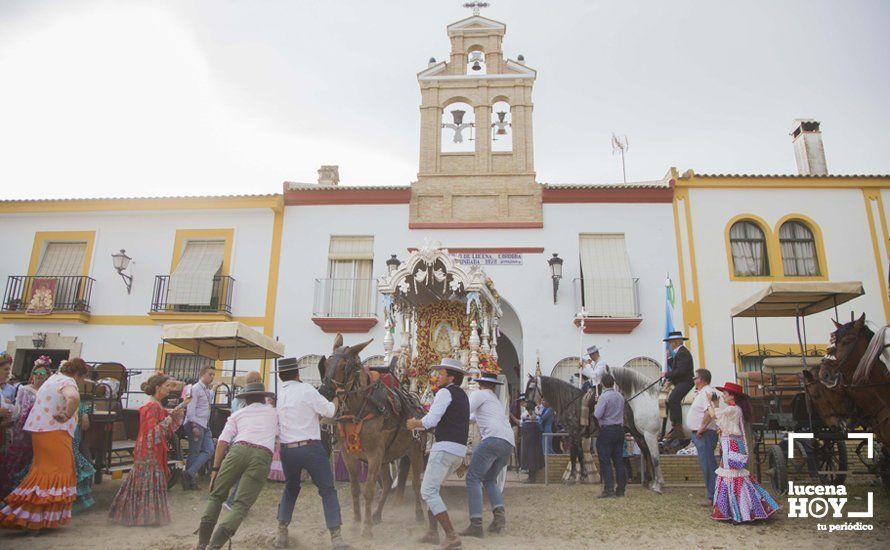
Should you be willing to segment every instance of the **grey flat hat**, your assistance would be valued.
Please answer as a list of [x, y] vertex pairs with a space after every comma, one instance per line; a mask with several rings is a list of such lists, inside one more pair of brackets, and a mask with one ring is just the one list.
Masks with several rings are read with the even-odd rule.
[[277, 367], [277, 372], [282, 372], [302, 369], [307, 367], [311, 365], [306, 364], [300, 365], [296, 357], [292, 357], [288, 358], [283, 358], [278, 360]]
[[254, 383], [250, 383], [246, 385], [244, 391], [236, 395], [236, 398], [259, 396], [270, 397], [275, 397], [275, 392], [270, 392], [265, 390], [265, 385], [261, 382]]
[[431, 368], [431, 370], [440, 369], [444, 369], [459, 373], [459, 374], [466, 375], [468, 374], [464, 368], [462, 363], [458, 360], [450, 358], [443, 358], [440, 364], [434, 365]]

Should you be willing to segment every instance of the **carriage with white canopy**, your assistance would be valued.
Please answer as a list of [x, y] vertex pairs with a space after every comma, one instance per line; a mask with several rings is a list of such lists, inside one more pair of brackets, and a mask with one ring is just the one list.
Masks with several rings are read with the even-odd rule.
[[[772, 283], [731, 309], [732, 342], [734, 355], [736, 351], [736, 318], [752, 318], [757, 350], [758, 370], [741, 371], [736, 367], [736, 379], [749, 393], [753, 411], [752, 426], [755, 443], [753, 447], [758, 479], [761, 474], [761, 458], [765, 453], [771, 488], [780, 495], [786, 490], [788, 474], [805, 474], [824, 483], [839, 484], [846, 480], [848, 459], [844, 433], [824, 427], [815, 413], [801, 377], [803, 371], [820, 364], [822, 358], [814, 347], [809, 346], [805, 317], [832, 310], [838, 319], [837, 307], [864, 294], [862, 282], [778, 282]], [[773, 355], [761, 345], [760, 322], [761, 318], [794, 318], [799, 350], [785, 355]], [[794, 453], [790, 455], [786, 432], [793, 431], [814, 432], [813, 440], [795, 440]], [[742, 360], [734, 356], [734, 365]], [[796, 453], [794, 460], [788, 460]]]

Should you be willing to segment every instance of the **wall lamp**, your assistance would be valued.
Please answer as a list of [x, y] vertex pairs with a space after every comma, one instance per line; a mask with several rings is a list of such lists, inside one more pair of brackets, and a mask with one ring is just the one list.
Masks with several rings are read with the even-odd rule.
[[555, 305], [557, 302], [557, 293], [559, 282], [562, 277], [562, 273], [563, 259], [559, 258], [558, 253], [553, 253], [552, 257], [548, 261], [551, 271], [553, 286], [553, 300]]
[[114, 268], [124, 281], [129, 295], [131, 292], [133, 277], [124, 273], [128, 266], [132, 258], [127, 255], [124, 249], [121, 249], [119, 253], [115, 254], [112, 254], [113, 264]]

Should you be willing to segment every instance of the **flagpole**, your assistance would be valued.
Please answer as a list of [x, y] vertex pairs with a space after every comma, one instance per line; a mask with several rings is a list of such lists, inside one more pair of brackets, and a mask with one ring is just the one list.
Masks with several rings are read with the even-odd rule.
[[584, 354], [583, 337], [585, 326], [585, 309], [582, 305], [581, 311], [579, 313], [580, 320], [579, 325], [579, 356], [578, 387], [581, 388], [583, 384], [582, 381], [582, 373], [584, 364], [583, 361]]

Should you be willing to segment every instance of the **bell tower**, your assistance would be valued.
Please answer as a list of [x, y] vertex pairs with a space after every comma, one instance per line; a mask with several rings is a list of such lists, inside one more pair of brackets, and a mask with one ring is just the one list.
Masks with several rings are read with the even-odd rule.
[[507, 25], [478, 15], [478, 7], [472, 5], [475, 15], [447, 26], [451, 47], [448, 62], [430, 59], [428, 67], [417, 75], [421, 93], [420, 157], [418, 179], [412, 186], [409, 227], [416, 228], [542, 227], [541, 188], [535, 181], [532, 130], [532, 90], [537, 72], [526, 66], [523, 56], [512, 59], [505, 57], [502, 47]]

